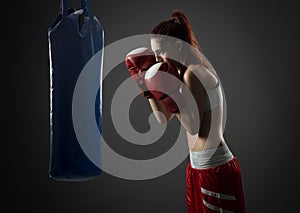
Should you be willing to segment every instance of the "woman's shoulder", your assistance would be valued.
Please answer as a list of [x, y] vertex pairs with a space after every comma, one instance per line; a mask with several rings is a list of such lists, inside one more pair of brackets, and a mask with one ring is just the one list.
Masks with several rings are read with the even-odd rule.
[[196, 79], [200, 80], [200, 81], [205, 88], [208, 89], [214, 88], [218, 83], [218, 78], [206, 67], [202, 64], [192, 64], [188, 66], [186, 72], [185, 72], [183, 77], [184, 81], [190, 81], [196, 78]]

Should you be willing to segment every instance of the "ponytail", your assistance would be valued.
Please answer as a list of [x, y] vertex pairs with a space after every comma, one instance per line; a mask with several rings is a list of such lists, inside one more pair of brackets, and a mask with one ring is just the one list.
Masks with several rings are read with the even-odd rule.
[[159, 37], [159, 35], [164, 35], [176, 38], [184, 41], [190, 44], [193, 47], [186, 47], [188, 48], [185, 52], [184, 56], [185, 65], [199, 62], [206, 66], [211, 71], [215, 72], [213, 68], [209, 62], [205, 59], [201, 53], [201, 49], [199, 44], [194, 33], [193, 33], [191, 25], [189, 20], [186, 15], [182, 12], [178, 10], [174, 10], [171, 15], [171, 19], [167, 21], [163, 21], [159, 23], [156, 27], [152, 29], [150, 33], [153, 34], [149, 37]]
[[189, 43], [196, 48], [200, 50], [200, 46], [197, 40], [195, 35], [192, 30], [192, 28], [190, 22], [183, 12], [179, 11], [180, 10], [176, 10], [171, 14], [171, 18], [175, 20], [175, 23], [179, 24], [179, 25], [182, 30], [182, 31], [186, 38], [184, 40]]

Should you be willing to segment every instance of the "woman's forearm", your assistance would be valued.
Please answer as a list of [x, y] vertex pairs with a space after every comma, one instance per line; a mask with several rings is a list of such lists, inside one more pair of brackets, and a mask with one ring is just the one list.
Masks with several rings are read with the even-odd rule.
[[[179, 113], [175, 113], [180, 122], [183, 126], [190, 134], [194, 135], [198, 133], [200, 128], [200, 117], [191, 112], [191, 111], [192, 110], [185, 106], [186, 107], [181, 108]], [[163, 124], [168, 122], [174, 115], [174, 114], [168, 111], [168, 110], [162, 102], [154, 98], [152, 98], [148, 99], [149, 102], [156, 119], [157, 119], [158, 123]]]
[[162, 102], [154, 98], [152, 98], [148, 99], [149, 102], [153, 112], [158, 122], [158, 123], [163, 124], [168, 122], [174, 115], [174, 114], [168, 111], [168, 110]]

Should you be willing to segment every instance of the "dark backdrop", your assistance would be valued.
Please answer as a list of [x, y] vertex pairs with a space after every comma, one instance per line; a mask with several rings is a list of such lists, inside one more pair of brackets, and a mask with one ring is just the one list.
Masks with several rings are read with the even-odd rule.
[[[157, 0], [147, 1], [137, 1], [93, 0], [92, 5], [95, 14], [101, 22], [105, 30], [105, 45], [129, 36], [146, 33], [161, 20], [168, 19], [173, 9], [179, 9], [186, 13], [205, 54], [218, 72], [226, 95], [228, 114], [225, 133], [230, 148], [238, 158], [241, 166], [247, 210], [252, 213], [267, 212], [296, 212], [298, 208], [299, 192], [298, 152], [299, 148], [299, 90], [298, 86], [299, 74], [299, 16], [295, 1], [198, 1], [161, 1]], [[1, 185], [5, 208], [11, 212], [15, 210], [19, 212], [140, 212], [146, 213], [161, 212], [187, 212], [185, 200], [185, 169], [188, 158], [171, 172], [155, 179], [140, 181], [125, 180], [110, 175], [104, 172], [97, 178], [87, 182], [77, 183], [53, 181], [48, 176], [49, 150], [49, 67], [47, 29], [59, 12], [59, 0], [49, 1], [20, 1], [14, 4], [2, 5], [2, 17], [7, 10], [11, 13], [2, 18], [2, 32], [4, 56], [2, 72], [7, 78], [2, 78], [3, 86], [3, 104], [5, 111], [2, 120], [5, 126], [2, 143], [6, 147], [2, 150], [3, 168]], [[109, 102], [114, 89], [120, 83], [117, 72], [113, 72], [104, 82], [104, 114], [109, 112]], [[105, 137], [118, 138], [110, 122], [109, 115], [103, 121]], [[135, 104], [144, 104], [144, 99], [137, 99]], [[71, 5], [78, 7], [78, 1], [71, 0]], [[138, 124], [141, 120], [135, 120], [133, 115], [133, 123]], [[171, 124], [175, 128], [177, 123], [173, 120]], [[115, 69], [124, 69], [121, 65]], [[114, 143], [123, 143], [115, 139]]]

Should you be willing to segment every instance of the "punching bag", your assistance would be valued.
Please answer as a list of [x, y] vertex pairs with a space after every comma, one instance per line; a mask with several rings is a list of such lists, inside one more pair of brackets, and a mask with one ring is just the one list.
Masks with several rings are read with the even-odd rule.
[[[50, 177], [57, 180], [74, 181], [79, 181], [91, 179], [101, 174], [101, 168], [99, 162], [101, 163], [101, 137], [92, 139], [97, 141], [95, 147], [89, 147], [91, 141], [85, 140], [79, 140], [77, 132], [74, 127], [74, 123], [72, 115], [74, 106], [73, 96], [76, 85], [81, 74], [88, 62], [92, 60], [96, 61], [92, 67], [96, 72], [98, 87], [96, 94], [91, 103], [94, 108], [92, 113], [94, 117], [96, 127], [100, 135], [102, 134], [102, 80], [104, 33], [103, 29], [97, 18], [92, 13], [90, 0], [81, 0], [81, 8], [77, 9], [72, 8], [68, 9], [68, 0], [62, 0], [60, 13], [48, 29], [49, 54], [50, 66], [50, 151], [49, 174]], [[81, 97], [90, 96], [89, 82], [85, 82], [84, 85], [85, 90], [81, 91]], [[87, 126], [91, 125], [87, 119], [80, 120], [82, 126]], [[88, 148], [89, 153], [85, 152]]]

